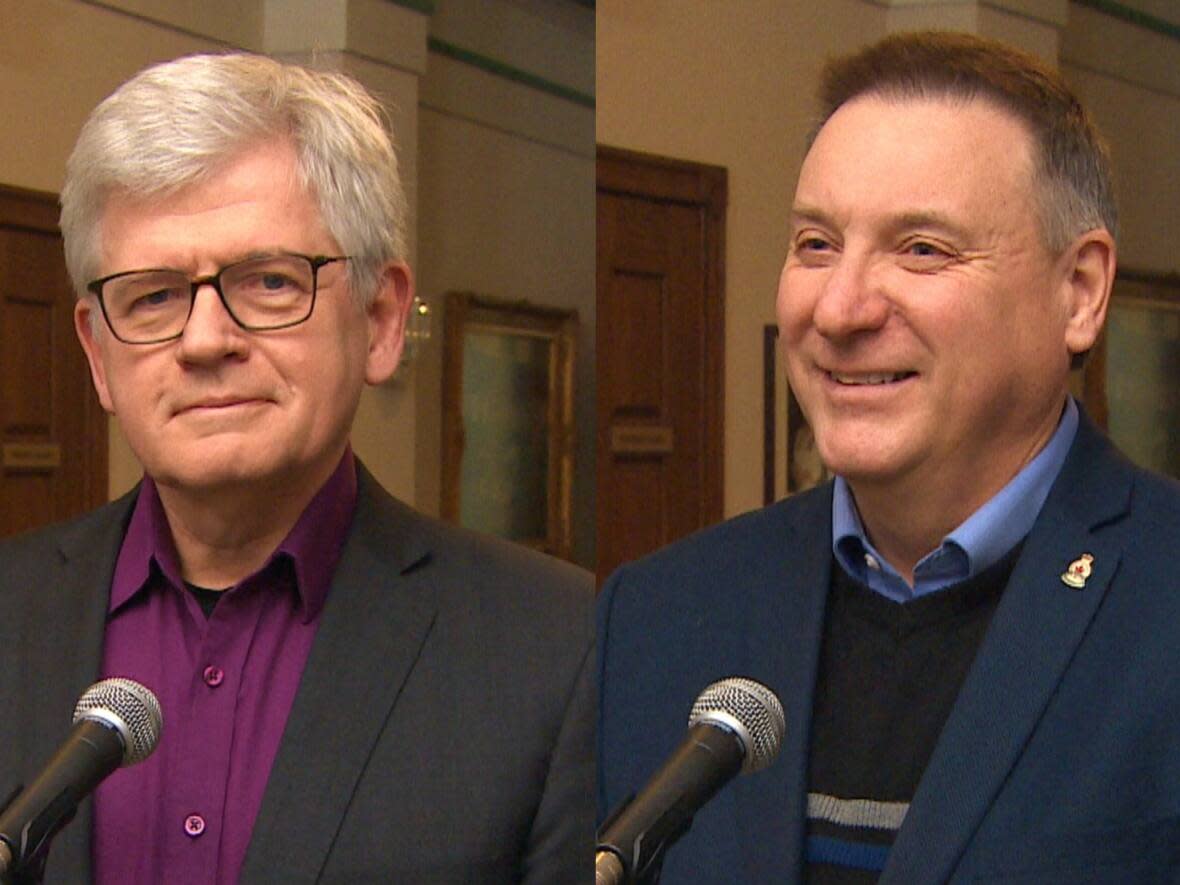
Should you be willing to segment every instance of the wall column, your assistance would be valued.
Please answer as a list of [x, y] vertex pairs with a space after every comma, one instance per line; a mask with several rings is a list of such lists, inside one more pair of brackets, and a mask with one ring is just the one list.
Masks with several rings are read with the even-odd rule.
[[[407, 244], [411, 266], [416, 267], [417, 242], [418, 122], [420, 81], [426, 66], [429, 3], [377, 2], [371, 0], [264, 0], [261, 51], [271, 56], [315, 68], [341, 71], [357, 79], [382, 102], [391, 124], [408, 204]], [[353, 429], [353, 446], [357, 455], [391, 493], [410, 504], [415, 504], [416, 401], [417, 393], [415, 366], [402, 365], [389, 383], [365, 390]]]

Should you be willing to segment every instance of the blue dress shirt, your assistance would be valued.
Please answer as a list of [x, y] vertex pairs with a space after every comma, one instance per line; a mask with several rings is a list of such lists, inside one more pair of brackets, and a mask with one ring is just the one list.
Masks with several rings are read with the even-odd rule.
[[1057, 429], [1047, 444], [1012, 480], [960, 525], [944, 537], [940, 546], [923, 557], [915, 566], [913, 587], [884, 559], [869, 541], [847, 482], [841, 477], [835, 478], [832, 517], [834, 555], [845, 571], [875, 591], [896, 602], [905, 602], [942, 589], [973, 576], [995, 563], [1028, 533], [1041, 509], [1073, 443], [1079, 421], [1077, 406], [1071, 396], [1067, 403]]

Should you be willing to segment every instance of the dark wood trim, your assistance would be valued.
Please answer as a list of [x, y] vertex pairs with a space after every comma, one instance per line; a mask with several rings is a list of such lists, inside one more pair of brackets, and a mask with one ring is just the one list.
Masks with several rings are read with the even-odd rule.
[[1078, 5], [1091, 8], [1101, 13], [1174, 40], [1180, 40], [1180, 25], [1131, 6], [1117, 0], [1071, 0]]
[[723, 219], [727, 205], [727, 170], [722, 167], [680, 160], [604, 145], [597, 145], [597, 175], [598, 191], [650, 197], [693, 205], [704, 206], [712, 218]]
[[56, 194], [0, 184], [0, 225], [60, 235], [58, 198]]
[[[1089, 416], [1103, 429], [1108, 429], [1109, 407], [1106, 382], [1108, 367], [1106, 330], [1086, 358], [1082, 376], [1083, 401]], [[1111, 308], [1123, 296], [1119, 291], [1119, 283], [1123, 282], [1149, 286], [1151, 291], [1133, 297], [1171, 306], [1180, 305], [1180, 274], [1173, 272], [1144, 271], [1132, 268], [1117, 268], [1111, 299]]]
[[1180, 301], [1180, 273], [1137, 270], [1132, 268], [1117, 268], [1115, 282], [1124, 281], [1151, 285], [1154, 289], [1150, 297], [1169, 302]]

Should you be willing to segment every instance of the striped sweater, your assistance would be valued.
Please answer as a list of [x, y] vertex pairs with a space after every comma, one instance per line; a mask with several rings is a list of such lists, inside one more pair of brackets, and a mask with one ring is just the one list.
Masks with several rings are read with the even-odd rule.
[[834, 561], [813, 712], [809, 774], [807, 842], [807, 882], [812, 883], [875, 883], [885, 864], [891, 846], [1019, 554], [1019, 545], [995, 564], [972, 579], [904, 604], [894, 603], [851, 578]]

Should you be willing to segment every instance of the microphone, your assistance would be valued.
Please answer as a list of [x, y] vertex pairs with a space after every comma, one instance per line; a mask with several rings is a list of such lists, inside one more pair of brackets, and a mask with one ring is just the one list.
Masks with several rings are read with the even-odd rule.
[[695, 814], [717, 791], [740, 772], [754, 772], [770, 766], [777, 754], [785, 731], [785, 715], [780, 701], [768, 687], [751, 679], [732, 677], [708, 685], [698, 697], [690, 713], [688, 735], [641, 791], [613, 813], [602, 825], [598, 836], [595, 861], [596, 885], [619, 885], [653, 880], [662, 863], [665, 850], [688, 830]]
[[0, 813], [0, 876], [31, 873], [38, 882], [51, 838], [72, 819], [79, 802], [117, 768], [147, 759], [159, 740], [163, 717], [158, 700], [148, 688], [128, 678], [109, 678], [92, 685], [78, 699], [69, 736], [30, 785], [15, 795]]

